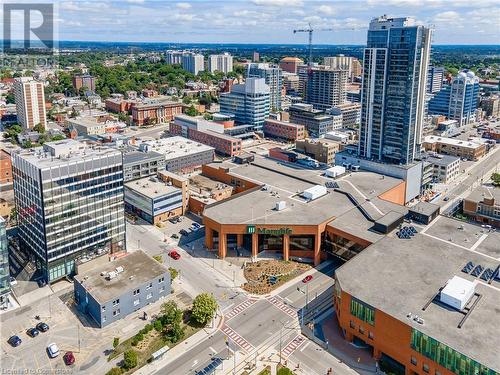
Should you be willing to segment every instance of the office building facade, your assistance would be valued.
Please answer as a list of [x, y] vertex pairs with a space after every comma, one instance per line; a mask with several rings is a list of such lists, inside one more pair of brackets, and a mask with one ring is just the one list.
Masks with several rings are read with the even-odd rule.
[[323, 62], [324, 65], [329, 67], [333, 69], [338, 69], [347, 70], [349, 79], [350, 80], [354, 79], [353, 78], [361, 75], [361, 65], [358, 59], [354, 57], [342, 55], [330, 57], [324, 57]]
[[428, 76], [427, 83], [427, 92], [431, 94], [434, 94], [440, 91], [443, 85], [443, 81], [445, 77], [445, 68], [443, 67], [429, 66]]
[[407, 164], [412, 162], [419, 152], [423, 125], [425, 97], [431, 38], [431, 29], [417, 25], [412, 18], [390, 18], [383, 16], [372, 20], [368, 29], [367, 47], [364, 51], [360, 139], [358, 152], [361, 157], [378, 161], [399, 164]]
[[304, 125], [307, 131], [309, 137], [317, 138], [322, 137], [327, 133], [333, 130], [334, 124], [334, 120], [333, 116], [327, 114], [323, 111], [316, 109], [310, 104], [297, 103], [290, 106], [289, 110], [290, 118], [290, 122], [298, 124]]
[[161, 171], [165, 171], [166, 168], [165, 155], [152, 151], [149, 152], [136, 150], [127, 150], [123, 152], [123, 163], [124, 181], [126, 182], [154, 175]]
[[125, 251], [125, 227], [123, 203], [123, 170], [122, 155], [120, 151], [104, 147], [91, 147], [77, 141], [67, 139], [62, 141], [50, 142], [32, 150], [22, 150], [12, 155], [13, 165], [15, 202], [18, 215], [20, 246], [32, 259], [47, 281], [51, 282], [73, 274], [75, 270], [75, 260], [84, 257], [92, 257], [110, 252], [115, 253]]
[[253, 125], [259, 131], [264, 124], [266, 118], [269, 117], [270, 104], [270, 89], [263, 78], [248, 78], [244, 84], [233, 85], [232, 89], [230, 93], [221, 93], [219, 101], [221, 113], [234, 115], [235, 123], [243, 125]]
[[478, 101], [479, 89], [479, 79], [472, 71], [467, 72], [461, 72], [452, 80], [451, 84], [445, 86], [430, 99], [428, 106], [428, 110], [429, 114], [439, 115], [444, 115], [452, 120], [456, 120], [460, 126], [476, 121], [476, 113]]
[[21, 77], [14, 80], [14, 91], [18, 122], [24, 130], [32, 130], [36, 125], [41, 124], [45, 129], [47, 125], [46, 114], [45, 97], [43, 83], [36, 81], [30, 77]]
[[10, 286], [9, 256], [8, 253], [8, 241], [6, 231], [6, 222], [4, 218], [0, 215], [0, 308], [6, 308], [9, 303], [9, 296], [11, 291]]
[[265, 82], [269, 87], [270, 92], [269, 103], [269, 111], [274, 112], [281, 110], [281, 100], [282, 78], [282, 71], [279, 67], [270, 65], [271, 64], [263, 63], [255, 64], [253, 63], [248, 65], [247, 78], [263, 78]]
[[226, 74], [233, 71], [233, 56], [227, 53], [216, 55], [210, 55], [208, 59], [208, 69], [212, 74], [216, 71], [222, 72], [222, 73]]

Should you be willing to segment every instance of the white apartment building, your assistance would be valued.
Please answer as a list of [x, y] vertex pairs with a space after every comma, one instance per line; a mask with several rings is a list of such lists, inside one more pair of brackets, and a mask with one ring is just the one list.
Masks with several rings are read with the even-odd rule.
[[182, 59], [182, 68], [187, 71], [195, 75], [197, 75], [200, 71], [204, 71], [205, 70], [204, 63], [204, 56], [200, 54], [197, 54], [192, 52], [188, 52], [183, 54]]
[[227, 53], [223, 53], [225, 54], [210, 55], [208, 59], [208, 70], [213, 74], [216, 70], [224, 73], [224, 75], [233, 70], [233, 57]]

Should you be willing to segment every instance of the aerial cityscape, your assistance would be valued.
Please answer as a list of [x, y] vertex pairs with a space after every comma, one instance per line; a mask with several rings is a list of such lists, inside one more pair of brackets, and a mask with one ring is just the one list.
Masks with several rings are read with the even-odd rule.
[[0, 49], [0, 368], [2, 374], [165, 375], [371, 375], [500, 375], [500, 3], [496, 0], [461, 1], [429, 0], [243, 0], [9, 1], [0, 4], [2, 24]]

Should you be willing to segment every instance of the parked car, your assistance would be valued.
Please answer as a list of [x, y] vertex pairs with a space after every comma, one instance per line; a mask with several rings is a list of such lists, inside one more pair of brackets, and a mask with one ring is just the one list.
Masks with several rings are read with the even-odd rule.
[[172, 218], [168, 219], [170, 223], [174, 224], [177, 223], [177, 218], [173, 217], [175, 218]]
[[302, 281], [303, 283], [307, 283], [313, 279], [313, 276], [311, 275], [309, 275], [305, 277]]
[[58, 346], [54, 343], [52, 343], [48, 345], [47, 350], [48, 354], [50, 358], [54, 358], [58, 356], [60, 353]]
[[29, 328], [26, 332], [28, 336], [32, 337], [33, 338], [39, 335], [39, 333], [40, 333], [38, 329], [34, 328]]
[[180, 255], [177, 251], [173, 250], [169, 252], [168, 255], [175, 260], [176, 260], [180, 259]]
[[200, 228], [201, 226], [201, 225], [195, 222], [193, 222], [192, 225], [193, 227]]
[[171, 235], [171, 238], [176, 239], [177, 239], [180, 237], [175, 233]]
[[445, 201], [448, 201], [449, 199], [449, 197], [447, 196], [446, 197], [445, 196], [443, 200]]
[[17, 284], [17, 280], [13, 277], [10, 277], [9, 281], [11, 286], [15, 285]]
[[63, 357], [65, 364], [69, 366], [74, 364], [75, 362], [75, 358], [73, 352], [69, 351], [65, 353]]
[[36, 325], [36, 329], [40, 331], [41, 332], [46, 332], [50, 329], [49, 328], [48, 324], [44, 323], [45, 322], [41, 322]]
[[11, 346], [16, 347], [20, 345], [21, 345], [22, 341], [20, 337], [16, 335], [12, 336], [8, 339], [8, 342]]
[[186, 235], [185, 236], [189, 235], [189, 232], [185, 231], [187, 230], [181, 229], [179, 233], [182, 235]]

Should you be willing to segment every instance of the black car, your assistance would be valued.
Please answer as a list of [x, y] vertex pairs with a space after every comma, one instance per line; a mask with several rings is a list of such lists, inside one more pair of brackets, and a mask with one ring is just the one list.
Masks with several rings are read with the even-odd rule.
[[34, 328], [29, 328], [31, 329], [28, 329], [26, 333], [31, 337], [35, 337], [39, 335], [40, 331], [38, 329]]
[[41, 322], [36, 325], [36, 329], [40, 331], [41, 332], [46, 332], [50, 329], [49, 328], [48, 324], [44, 323], [45, 322]]
[[22, 341], [19, 336], [15, 335], [9, 338], [8, 342], [11, 346], [16, 347], [20, 345], [21, 345]]
[[185, 231], [187, 230], [181, 229], [179, 233], [182, 235], [186, 236], [189, 235], [189, 232]]

